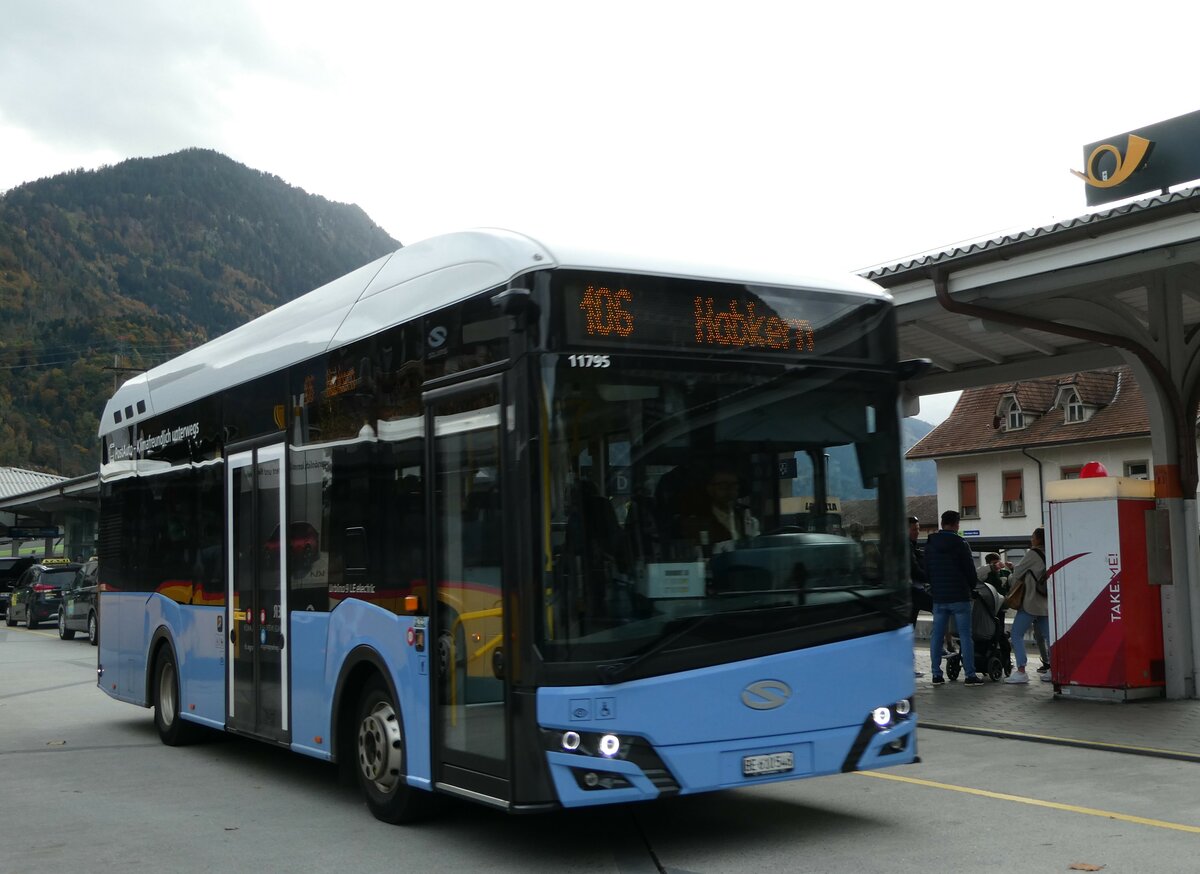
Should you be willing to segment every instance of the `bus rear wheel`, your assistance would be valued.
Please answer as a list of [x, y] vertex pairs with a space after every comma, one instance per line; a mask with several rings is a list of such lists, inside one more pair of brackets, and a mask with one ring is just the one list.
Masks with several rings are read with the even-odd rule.
[[180, 746], [194, 742], [201, 734], [201, 726], [182, 720], [180, 708], [181, 699], [178, 672], [175, 658], [169, 644], [161, 647], [155, 660], [153, 691], [153, 704], [155, 712], [155, 725], [161, 740], [165, 745]]
[[365, 686], [359, 701], [355, 749], [357, 764], [355, 772], [371, 813], [379, 820], [390, 823], [411, 822], [424, 816], [430, 808], [428, 792], [408, 786], [406, 779], [405, 737], [399, 710], [382, 678], [376, 675]]

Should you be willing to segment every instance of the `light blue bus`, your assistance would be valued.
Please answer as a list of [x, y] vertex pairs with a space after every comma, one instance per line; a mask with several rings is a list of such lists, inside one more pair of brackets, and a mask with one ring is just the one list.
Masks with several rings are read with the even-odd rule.
[[[115, 698], [153, 709], [161, 740], [175, 746], [213, 729], [258, 739], [352, 769], [375, 817], [395, 823], [415, 819], [448, 794], [517, 812], [627, 802], [914, 762], [917, 751], [897, 400], [901, 375], [891, 300], [857, 277], [822, 280], [749, 269], [670, 262], [555, 246], [510, 231], [480, 230], [439, 237], [400, 249], [123, 384], [105, 406], [102, 423], [99, 687]], [[823, 505], [851, 483], [878, 503], [879, 535], [869, 551], [819, 514], [801, 531], [782, 510], [800, 495]]]

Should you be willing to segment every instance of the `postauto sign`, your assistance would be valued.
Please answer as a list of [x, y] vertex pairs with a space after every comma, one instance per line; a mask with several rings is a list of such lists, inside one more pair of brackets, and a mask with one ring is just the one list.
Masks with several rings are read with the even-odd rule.
[[1200, 178], [1200, 110], [1084, 146], [1084, 169], [1070, 171], [1084, 181], [1087, 206], [1094, 206], [1136, 196]]

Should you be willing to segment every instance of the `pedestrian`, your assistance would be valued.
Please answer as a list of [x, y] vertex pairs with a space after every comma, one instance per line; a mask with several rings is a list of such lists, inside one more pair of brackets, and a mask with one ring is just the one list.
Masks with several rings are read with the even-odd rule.
[[972, 687], [983, 685], [984, 681], [976, 674], [972, 630], [972, 593], [977, 581], [975, 565], [969, 545], [958, 533], [960, 514], [952, 509], [941, 514], [941, 529], [927, 537], [925, 552], [926, 572], [930, 586], [933, 610], [933, 625], [930, 644], [933, 684], [940, 685], [945, 682], [942, 671], [943, 639], [950, 617], [954, 617], [959, 636], [961, 657], [966, 676], [964, 685]]
[[[1041, 663], [1037, 670], [1043, 681], [1049, 682], [1051, 679], [1049, 673], [1051, 666], [1049, 657], [1048, 640], [1044, 631], [1039, 624], [1034, 623], [1034, 633], [1035, 643], [1038, 648]], [[1046, 624], [1048, 630], [1048, 620]]]
[[[925, 566], [924, 549], [919, 545], [920, 521], [917, 516], [909, 516], [908, 521], [909, 555], [910, 561], [910, 598], [911, 602], [910, 622], [915, 632], [919, 611], [932, 612], [933, 607]], [[914, 677], [923, 677], [923, 672], [914, 670]]]
[[998, 553], [988, 553], [985, 558], [985, 565], [977, 570], [978, 580], [991, 584], [1002, 595], [1008, 595], [1010, 578], [1013, 567], [1011, 563], [1002, 561]]
[[[1025, 648], [1024, 637], [1032, 624], [1044, 640], [1048, 638], [1048, 591], [1045, 578], [1046, 568], [1044, 552], [1044, 530], [1039, 527], [1031, 534], [1031, 547], [1013, 570], [1010, 592], [1010, 599], [1021, 588], [1020, 602], [1011, 629], [1011, 640], [1016, 659], [1016, 669], [1004, 682], [1012, 684], [1027, 684], [1029, 680], [1026, 670], [1027, 657]], [[1051, 678], [1049, 672], [1040, 672], [1040, 680], [1050, 682]]]

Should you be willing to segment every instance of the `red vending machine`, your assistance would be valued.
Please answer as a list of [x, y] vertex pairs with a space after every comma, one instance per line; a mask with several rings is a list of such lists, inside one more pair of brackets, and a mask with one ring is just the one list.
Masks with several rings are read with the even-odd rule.
[[1159, 588], [1148, 585], [1147, 562], [1146, 511], [1155, 509], [1154, 484], [1145, 480], [1100, 476], [1046, 483], [1046, 496], [1049, 506], [1049, 529], [1047, 533], [1047, 558], [1050, 601], [1051, 671], [1056, 693], [1063, 696], [1120, 700], [1161, 696], [1165, 688], [1164, 652]]

